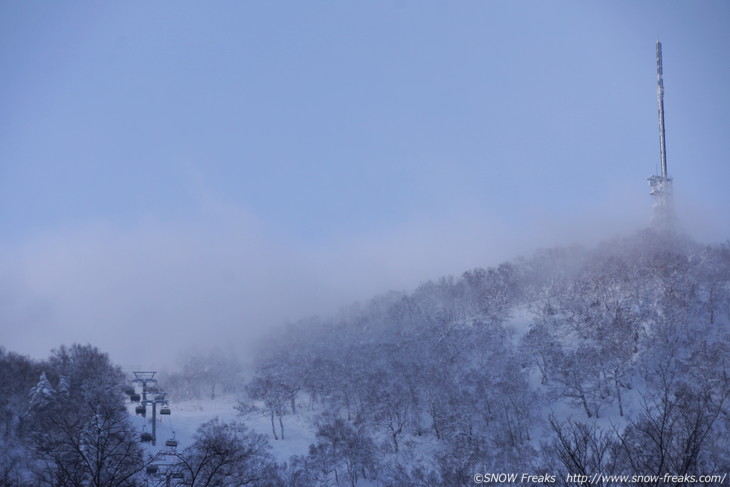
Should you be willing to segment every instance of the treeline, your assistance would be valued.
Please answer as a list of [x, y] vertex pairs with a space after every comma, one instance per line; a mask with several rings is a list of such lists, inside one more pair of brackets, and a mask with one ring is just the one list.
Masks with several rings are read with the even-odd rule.
[[293, 458], [287, 468], [287, 485], [468, 486], [477, 472], [545, 472], [556, 474], [558, 484], [570, 473], [699, 475], [730, 470], [730, 418], [727, 399], [729, 391], [730, 247], [726, 244], [706, 247], [682, 237], [645, 231], [633, 237], [612, 241], [593, 249], [559, 248], [539, 252], [531, 257], [425, 284], [411, 293], [388, 293], [330, 320], [310, 319], [269, 338], [239, 409], [243, 412], [256, 410], [270, 416], [273, 440], [285, 437], [287, 416], [301, 413], [302, 408], [317, 416], [317, 441], [306, 456]]

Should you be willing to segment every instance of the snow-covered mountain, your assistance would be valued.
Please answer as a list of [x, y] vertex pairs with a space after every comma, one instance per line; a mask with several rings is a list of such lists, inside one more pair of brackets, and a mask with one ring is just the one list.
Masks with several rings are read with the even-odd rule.
[[554, 248], [492, 268], [480, 268], [429, 282], [410, 293], [390, 292], [326, 318], [311, 318], [269, 335], [260, 345], [252, 367], [243, 369], [234, 358], [214, 353], [192, 357], [180, 370], [160, 375], [160, 386], [167, 390], [171, 414], [158, 417], [156, 446], [139, 442], [141, 433], [151, 431], [150, 417], [135, 416], [136, 404], [121, 392], [127, 378], [105, 355], [89, 345], [58, 349], [47, 361], [37, 362], [2, 350], [0, 359], [4, 421], [1, 462], [5, 485], [61, 485], [56, 479], [75, 479], [76, 485], [211, 485], [362, 486], [463, 486], [509, 479], [515, 473], [524, 485], [583, 485], [586, 475], [600, 485], [679, 485], [685, 483], [720, 486], [730, 467], [730, 374], [730, 245], [702, 245], [684, 237], [647, 231], [592, 248]]

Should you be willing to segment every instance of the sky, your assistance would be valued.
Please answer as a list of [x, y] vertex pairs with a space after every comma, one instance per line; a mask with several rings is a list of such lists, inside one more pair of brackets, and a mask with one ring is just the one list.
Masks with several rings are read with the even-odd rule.
[[1, 2], [0, 16], [0, 346], [41, 359], [60, 344], [93, 343], [123, 365], [156, 367], [195, 347], [223, 346], [242, 351], [270, 328], [311, 315], [329, 316], [341, 307], [392, 290], [409, 291], [425, 281], [500, 262], [547, 246], [590, 243], [646, 227], [652, 211], [646, 179], [659, 165], [655, 53], [656, 39], [663, 42], [668, 169], [674, 180], [677, 211], [685, 231], [700, 241], [719, 242], [729, 239], [730, 75], [730, 3], [723, 1], [482, 1], [378, 0], [364, 2], [306, 1], [160, 1], [152, 2]]

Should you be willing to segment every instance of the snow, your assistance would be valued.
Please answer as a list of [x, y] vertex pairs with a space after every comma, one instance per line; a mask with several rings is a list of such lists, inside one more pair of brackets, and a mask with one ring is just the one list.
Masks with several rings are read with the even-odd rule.
[[[200, 425], [217, 417], [224, 422], [241, 421], [251, 429], [266, 436], [272, 448], [271, 452], [278, 463], [288, 462], [292, 455], [307, 455], [310, 444], [315, 443], [315, 435], [310, 416], [304, 412], [295, 416], [291, 415], [283, 417], [284, 425], [285, 439], [274, 440], [269, 417], [253, 413], [242, 417], [235, 407], [239, 400], [234, 396], [230, 395], [204, 400], [192, 400], [170, 403], [171, 415], [157, 416], [157, 445], [153, 446], [149, 443], [144, 444], [148, 453], [152, 455], [169, 453], [172, 449], [165, 446], [165, 441], [172, 438], [178, 441], [177, 451], [181, 451], [192, 444], [196, 433]], [[152, 432], [151, 408], [148, 408], [147, 417], [136, 416], [134, 412], [135, 403], [130, 403], [127, 409], [133, 423], [141, 434], [143, 431]], [[279, 425], [276, 421], [277, 435]]]

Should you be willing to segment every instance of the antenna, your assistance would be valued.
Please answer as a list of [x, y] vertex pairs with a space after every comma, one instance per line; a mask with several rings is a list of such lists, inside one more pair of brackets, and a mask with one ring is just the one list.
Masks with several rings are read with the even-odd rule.
[[663, 74], [662, 51], [662, 43], [657, 39], [656, 46], [657, 83], [658, 116], [659, 120], [660, 152], [661, 168], [661, 175], [664, 179], [668, 177], [667, 173], [666, 156], [665, 135], [664, 112], [664, 95]]
[[659, 122], [660, 154], [661, 170], [660, 174], [651, 175], [648, 179], [651, 189], [650, 193], [654, 198], [655, 202], [653, 208], [652, 224], [656, 227], [665, 230], [671, 230], [674, 226], [674, 216], [672, 198], [672, 178], [668, 175], [666, 159], [665, 131], [664, 112], [664, 94], [662, 48], [661, 42], [657, 39], [656, 46], [657, 88], [658, 116]]

